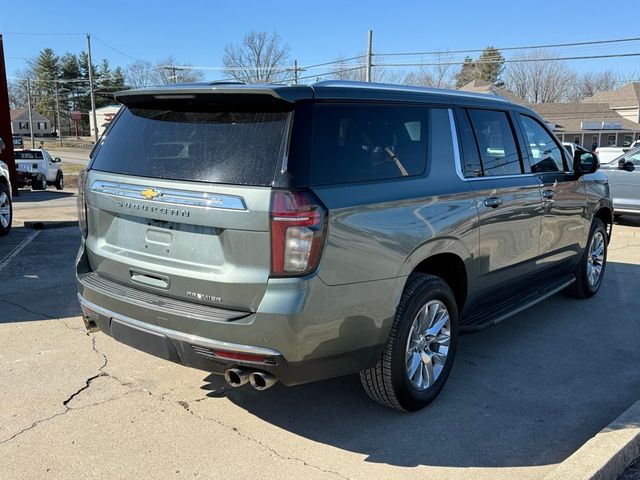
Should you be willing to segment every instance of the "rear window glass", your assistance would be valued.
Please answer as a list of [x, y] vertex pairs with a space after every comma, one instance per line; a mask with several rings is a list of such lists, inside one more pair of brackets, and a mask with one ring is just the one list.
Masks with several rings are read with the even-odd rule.
[[95, 155], [91, 168], [107, 172], [146, 177], [219, 183], [267, 186], [272, 183], [279, 158], [289, 112], [178, 111], [174, 110], [130, 107], [124, 110], [110, 130]]
[[41, 151], [16, 151], [15, 154], [15, 159], [18, 160], [26, 160], [43, 159], [43, 155]]
[[313, 115], [312, 156], [310, 175], [310, 183], [316, 185], [367, 181], [415, 176], [423, 174], [426, 167], [430, 133], [430, 108], [407, 106], [355, 105], [316, 105]]

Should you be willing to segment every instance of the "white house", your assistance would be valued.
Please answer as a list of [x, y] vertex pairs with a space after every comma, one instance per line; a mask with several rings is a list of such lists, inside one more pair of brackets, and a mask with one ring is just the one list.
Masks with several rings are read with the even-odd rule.
[[[29, 112], [28, 108], [18, 108], [10, 111], [11, 125], [12, 134], [17, 135], [30, 135]], [[52, 134], [53, 130], [51, 121], [36, 111], [32, 109], [33, 130], [34, 136], [48, 136]]]

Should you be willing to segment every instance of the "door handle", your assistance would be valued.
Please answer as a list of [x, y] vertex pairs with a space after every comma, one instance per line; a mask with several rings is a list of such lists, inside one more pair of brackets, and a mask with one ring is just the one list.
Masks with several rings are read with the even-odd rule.
[[555, 191], [553, 190], [544, 190], [542, 193], [543, 197], [546, 199], [552, 199], [555, 195]]
[[496, 208], [501, 205], [502, 205], [503, 201], [504, 200], [500, 197], [492, 197], [484, 200], [485, 207], [486, 206], [492, 208]]

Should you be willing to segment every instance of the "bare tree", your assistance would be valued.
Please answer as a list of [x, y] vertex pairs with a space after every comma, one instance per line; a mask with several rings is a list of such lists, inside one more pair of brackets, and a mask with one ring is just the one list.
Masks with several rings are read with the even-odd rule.
[[585, 98], [590, 97], [601, 91], [611, 90], [615, 89], [618, 83], [618, 77], [612, 70], [606, 70], [601, 72], [586, 72], [576, 76], [576, 80], [570, 99], [572, 101], [579, 102]]
[[404, 76], [402, 83], [412, 85], [425, 86], [439, 88], [452, 88], [455, 84], [457, 76], [453, 74], [452, 69], [453, 55], [446, 51], [443, 51], [423, 63], [431, 63], [436, 65], [429, 65], [421, 66], [415, 71], [410, 72]]
[[292, 76], [287, 68], [290, 49], [287, 45], [283, 43], [279, 35], [275, 32], [271, 33], [252, 31], [243, 38], [242, 44], [229, 44], [224, 48], [223, 64], [225, 68], [225, 73], [234, 79], [248, 83], [264, 83], [282, 81]]
[[[333, 66], [331, 73], [325, 78], [353, 81], [358, 81], [362, 82], [366, 81], [366, 68], [364, 64], [364, 55], [360, 55], [351, 60], [347, 60], [339, 57]], [[373, 65], [371, 72], [371, 81], [379, 83], [402, 83], [406, 73], [400, 71], [396, 71], [386, 67]]]
[[9, 82], [8, 87], [9, 101], [9, 105], [11, 109], [26, 108], [28, 104], [27, 98], [26, 75], [20, 73], [20, 78]]
[[142, 88], [152, 86], [154, 85], [154, 81], [156, 74], [152, 62], [144, 60], [137, 60], [126, 68], [126, 72], [127, 84], [133, 88]]
[[171, 55], [155, 63], [154, 74], [152, 78], [153, 84], [162, 85], [173, 83], [190, 83], [200, 81], [202, 81], [204, 77], [202, 71], [192, 68], [190, 63], [179, 62], [174, 56]]
[[565, 63], [553, 59], [554, 55], [544, 50], [536, 50], [531, 53], [514, 59], [519, 61], [508, 64], [504, 74], [505, 86], [515, 94], [531, 103], [549, 103], [562, 101], [568, 98], [570, 93], [569, 86], [575, 82], [575, 73], [566, 67]]

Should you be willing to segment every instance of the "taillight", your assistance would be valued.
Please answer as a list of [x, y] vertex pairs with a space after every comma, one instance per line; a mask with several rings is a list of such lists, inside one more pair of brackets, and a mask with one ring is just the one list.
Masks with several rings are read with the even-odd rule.
[[88, 230], [87, 215], [86, 191], [88, 174], [87, 170], [82, 170], [78, 176], [78, 187], [77, 208], [79, 227], [84, 238], [87, 238]]
[[304, 275], [311, 272], [317, 267], [324, 242], [326, 229], [326, 210], [319, 200], [309, 191], [295, 191], [273, 190], [271, 200], [271, 232], [272, 276], [287, 276]]

